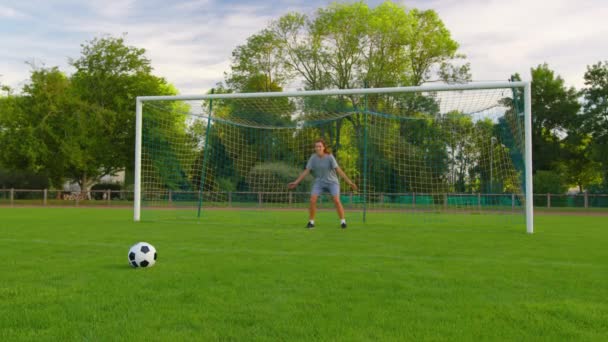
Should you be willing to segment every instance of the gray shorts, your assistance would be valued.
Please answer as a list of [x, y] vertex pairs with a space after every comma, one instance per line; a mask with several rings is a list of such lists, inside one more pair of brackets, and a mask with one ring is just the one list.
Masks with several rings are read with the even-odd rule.
[[315, 182], [312, 187], [311, 195], [319, 195], [325, 191], [330, 193], [333, 196], [338, 196], [340, 193], [340, 187], [338, 183], [319, 183]]

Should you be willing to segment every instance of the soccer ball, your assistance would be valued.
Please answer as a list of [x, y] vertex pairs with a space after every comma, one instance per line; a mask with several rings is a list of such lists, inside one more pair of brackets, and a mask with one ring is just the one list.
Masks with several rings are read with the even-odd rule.
[[157, 257], [157, 253], [155, 247], [146, 242], [139, 242], [131, 247], [129, 251], [128, 256], [129, 264], [133, 267], [151, 267], [155, 264]]

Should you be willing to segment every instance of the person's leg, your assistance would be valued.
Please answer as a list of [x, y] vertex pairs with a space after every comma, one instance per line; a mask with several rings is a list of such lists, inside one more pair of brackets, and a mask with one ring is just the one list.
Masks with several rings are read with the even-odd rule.
[[314, 225], [314, 221], [316, 213], [316, 207], [317, 203], [318, 195], [312, 194], [310, 198], [309, 217], [309, 221], [312, 221]]
[[329, 190], [332, 196], [333, 201], [340, 219], [340, 226], [343, 228], [347, 228], [346, 223], [344, 209], [342, 204], [340, 200], [340, 191], [339, 184], [332, 184], [329, 186]]
[[333, 196], [333, 201], [335, 205], [338, 215], [341, 220], [343, 220], [345, 219], [345, 215], [343, 206], [341, 203], [339, 195], [337, 196]]
[[316, 209], [317, 201], [319, 196], [322, 191], [320, 184], [314, 183], [312, 188], [310, 200], [309, 213], [309, 221], [307, 225], [307, 228], [313, 228], [314, 226], [314, 221], [316, 214]]

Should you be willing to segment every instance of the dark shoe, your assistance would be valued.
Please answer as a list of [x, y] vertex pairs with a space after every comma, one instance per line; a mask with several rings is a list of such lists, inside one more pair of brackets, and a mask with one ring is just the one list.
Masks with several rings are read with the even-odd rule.
[[341, 227], [342, 229], [346, 229], [347, 228], [347, 224], [345, 223], [341, 223]]
[[308, 222], [306, 226], [306, 228], [311, 229], [315, 227], [316, 226], [312, 223], [310, 222]]

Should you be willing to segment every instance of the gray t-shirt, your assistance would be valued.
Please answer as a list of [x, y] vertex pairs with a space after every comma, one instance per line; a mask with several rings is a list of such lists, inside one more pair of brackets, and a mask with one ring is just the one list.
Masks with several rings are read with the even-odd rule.
[[326, 154], [321, 159], [316, 153], [312, 154], [307, 163], [306, 168], [312, 171], [312, 173], [315, 178], [315, 182], [328, 183], [339, 183], [338, 178], [335, 169], [339, 166], [336, 160], [332, 154]]

